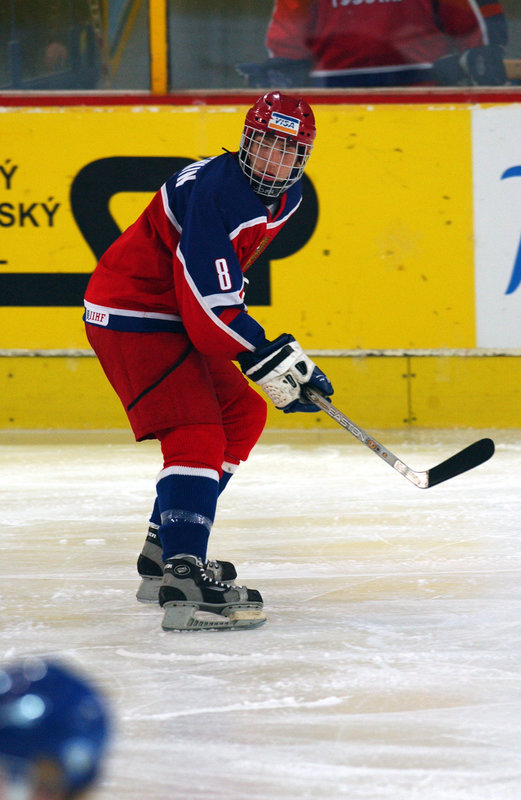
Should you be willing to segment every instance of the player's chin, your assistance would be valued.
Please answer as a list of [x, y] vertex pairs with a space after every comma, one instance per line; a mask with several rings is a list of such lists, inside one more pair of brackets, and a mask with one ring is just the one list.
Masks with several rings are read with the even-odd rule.
[[266, 183], [274, 184], [277, 182], [277, 178], [273, 175], [271, 175], [265, 172], [259, 172], [253, 171], [253, 176], [259, 181]]

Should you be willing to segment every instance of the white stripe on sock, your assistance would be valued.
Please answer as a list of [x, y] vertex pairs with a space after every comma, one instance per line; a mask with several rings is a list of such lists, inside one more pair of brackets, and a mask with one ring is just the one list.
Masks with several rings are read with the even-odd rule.
[[203, 477], [211, 479], [218, 482], [219, 478], [219, 473], [215, 470], [205, 468], [201, 468], [182, 466], [171, 466], [160, 471], [156, 479], [156, 485], [162, 479], [171, 475], [181, 475], [193, 477]]

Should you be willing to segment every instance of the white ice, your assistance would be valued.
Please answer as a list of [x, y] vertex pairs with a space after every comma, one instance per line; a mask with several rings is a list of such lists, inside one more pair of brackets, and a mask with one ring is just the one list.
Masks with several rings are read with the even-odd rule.
[[[2, 516], [0, 539], [0, 651], [5, 662], [31, 654], [58, 656], [88, 672], [108, 696], [116, 719], [116, 734], [96, 796], [100, 800], [366, 800], [519, 800], [521, 796], [521, 498], [521, 431], [492, 433], [498, 449], [491, 462], [428, 491], [416, 488], [340, 429], [322, 433], [266, 433], [222, 497], [208, 555], [235, 561], [240, 581], [263, 592], [268, 624], [251, 631], [178, 633], [161, 631], [161, 609], [137, 603], [135, 561], [144, 539], [160, 460], [157, 442], [135, 444], [127, 434], [0, 434], [0, 493]], [[430, 468], [484, 433], [469, 431], [374, 433], [415, 470]]]

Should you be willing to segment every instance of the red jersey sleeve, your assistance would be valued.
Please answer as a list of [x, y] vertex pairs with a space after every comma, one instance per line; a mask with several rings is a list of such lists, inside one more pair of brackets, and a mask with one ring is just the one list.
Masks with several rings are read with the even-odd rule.
[[316, 29], [316, 13], [318, 4], [316, 0], [276, 0], [266, 36], [266, 46], [270, 55], [276, 57], [300, 60], [312, 57], [310, 42]]
[[506, 22], [501, 4], [490, 0], [438, 0], [437, 7], [437, 12], [442, 29], [452, 40], [455, 47], [461, 51], [480, 45], [494, 44], [505, 45], [508, 39]]

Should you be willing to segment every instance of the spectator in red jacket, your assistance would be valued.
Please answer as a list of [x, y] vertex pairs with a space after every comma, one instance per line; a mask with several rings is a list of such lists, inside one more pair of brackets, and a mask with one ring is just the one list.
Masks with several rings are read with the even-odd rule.
[[503, 60], [503, 48], [507, 41], [507, 25], [501, 4], [492, 0], [276, 0], [266, 37], [269, 58], [263, 64], [242, 64], [237, 67], [239, 72], [246, 76], [250, 86], [273, 86], [284, 87], [302, 85], [333, 87], [379, 87], [429, 85], [500, 85], [507, 83]]

